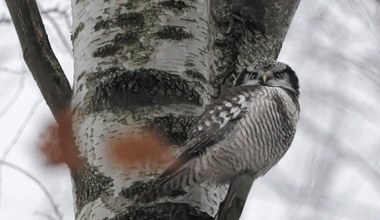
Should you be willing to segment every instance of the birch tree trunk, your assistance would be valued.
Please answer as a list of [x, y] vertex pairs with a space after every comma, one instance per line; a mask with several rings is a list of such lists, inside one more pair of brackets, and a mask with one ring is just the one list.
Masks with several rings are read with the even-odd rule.
[[200, 114], [206, 105], [224, 89], [231, 86], [238, 72], [256, 59], [262, 57], [276, 58], [289, 25], [299, 1], [295, 0], [286, 1], [278, 0], [243, 1], [217, 0], [158, 1], [136, 0], [130, 1], [72, 0], [73, 18], [73, 43], [75, 62], [75, 81], [72, 105], [74, 117], [74, 131], [76, 143], [79, 148], [84, 164], [73, 176], [76, 219], [195, 219], [212, 219], [218, 211], [219, 205], [225, 197], [228, 189], [227, 185], [213, 185], [207, 182], [192, 188], [184, 195], [173, 197], [166, 197], [152, 204], [134, 204], [134, 198], [145, 191], [162, 170], [147, 164], [144, 169], [133, 169], [123, 170], [116, 168], [107, 155], [109, 143], [120, 138], [127, 133], [138, 133], [148, 128], [160, 129], [170, 141], [172, 151], [180, 152], [186, 139], [186, 132], [196, 116]]
[[[76, 195], [77, 219], [101, 219], [105, 218], [124, 219], [143, 219], [147, 216], [155, 216], [159, 219], [202, 219], [216, 214], [219, 205], [226, 193], [226, 186], [217, 187], [204, 184], [200, 187], [195, 187], [188, 195], [161, 203], [145, 206], [133, 204], [133, 198], [144, 190], [147, 180], [153, 180], [162, 170], [156, 170], [153, 174], [146, 170], [129, 170], [125, 173], [111, 165], [107, 159], [106, 153], [109, 141], [118, 138], [126, 132], [138, 132], [147, 127], [155, 127], [163, 130], [173, 145], [173, 151], [186, 140], [186, 132], [195, 117], [200, 114], [215, 90], [208, 82], [213, 74], [210, 70], [209, 34], [208, 30], [209, 16], [209, 1], [174, 2], [170, 1], [155, 2], [147, 1], [96, 1], [76, 1], [73, 5], [73, 20], [74, 30], [73, 39], [75, 63], [75, 83], [73, 105], [75, 112], [75, 128], [74, 132], [77, 136], [77, 144], [83, 157], [87, 163], [74, 178]], [[166, 203], [171, 201], [183, 203]]]

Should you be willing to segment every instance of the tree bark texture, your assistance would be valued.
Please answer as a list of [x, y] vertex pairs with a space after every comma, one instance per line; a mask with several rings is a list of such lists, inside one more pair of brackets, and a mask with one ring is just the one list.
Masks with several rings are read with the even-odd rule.
[[195, 118], [201, 113], [206, 105], [224, 89], [232, 85], [238, 72], [259, 58], [266, 57], [277, 58], [287, 30], [299, 1], [295, 0], [286, 1], [278, 0], [243, 1], [221, 0], [154, 1], [140, 0], [123, 1], [119, 0], [73, 0], [73, 33], [72, 37], [75, 62], [75, 81], [72, 105], [74, 117], [74, 133], [84, 164], [73, 176], [75, 189], [76, 219], [213, 219], [226, 195], [228, 186], [211, 184], [206, 182], [190, 188], [186, 194], [175, 197], [165, 197], [154, 203], [148, 204], [134, 204], [134, 198], [146, 190], [149, 186], [163, 170], [146, 164], [145, 169], [137, 169], [119, 170], [107, 156], [109, 142], [129, 133], [138, 133], [148, 128], [154, 128], [163, 131], [170, 141], [172, 152], [183, 152], [183, 144], [186, 140], [186, 132]]
[[110, 164], [106, 156], [108, 142], [118, 138], [128, 132], [138, 132], [149, 126], [163, 130], [173, 145], [173, 151], [181, 151], [181, 145], [187, 139], [185, 134], [195, 117], [200, 114], [214, 92], [213, 88], [209, 83], [211, 76], [210, 71], [209, 34], [208, 30], [209, 20], [209, 1], [199, 1], [177, 2], [171, 1], [96, 1], [73, 1], [73, 39], [75, 63], [75, 82], [73, 104], [75, 119], [74, 129], [77, 136], [76, 140], [86, 164], [74, 177], [76, 192], [77, 219], [145, 219], [149, 216], [158, 219], [206, 219], [216, 214], [219, 205], [226, 193], [226, 186], [214, 186], [207, 183], [195, 187], [186, 195], [148, 205], [134, 204], [133, 197], [143, 192], [162, 170], [130, 170], [124, 172]]

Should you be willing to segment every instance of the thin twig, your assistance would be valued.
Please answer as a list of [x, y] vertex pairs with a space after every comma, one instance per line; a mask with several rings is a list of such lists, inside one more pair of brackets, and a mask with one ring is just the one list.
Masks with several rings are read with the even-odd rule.
[[[363, 174], [364, 173], [370, 177], [368, 182], [373, 185], [374, 188], [380, 196], [380, 172], [374, 167], [362, 156], [353, 150], [353, 148], [347, 144], [343, 143], [338, 137], [334, 136], [330, 136], [330, 141], [334, 143], [334, 146], [330, 146], [326, 149], [347, 160], [351, 162], [351, 165], [359, 170], [359, 173]], [[307, 125], [306, 127], [308, 131], [308, 134], [313, 134], [313, 138], [326, 136], [328, 135], [327, 132], [329, 132], [316, 125], [309, 120], [304, 117], [303, 123]], [[321, 145], [325, 147], [327, 145]]]
[[24, 74], [24, 72], [12, 69], [5, 67], [0, 67], [0, 72], [3, 72], [16, 75], [20, 75]]
[[[0, 160], [5, 161], [10, 152], [17, 142], [18, 142], [19, 138], [23, 132], [30, 120], [34, 114], [38, 106], [41, 102], [44, 99], [40, 98], [34, 102], [31, 109], [19, 128], [16, 134], [8, 145], [5, 149], [3, 154], [2, 155]], [[1, 208], [1, 204], [2, 186], [2, 166], [0, 166], [0, 206]]]
[[7, 25], [12, 23], [12, 20], [8, 17], [3, 16], [3, 17], [0, 18], [0, 24], [7, 24]]
[[44, 185], [35, 177], [25, 170], [21, 168], [18, 166], [6, 161], [2, 160], [0, 160], [0, 164], [15, 170], [25, 175], [39, 186], [48, 199], [57, 217], [57, 219], [62, 220], [62, 216], [58, 209], [58, 208], [54, 201], [52, 196]]
[[54, 220], [54, 216], [53, 218], [51, 215], [44, 213], [40, 212], [36, 212], [33, 214], [38, 215], [45, 218], [50, 220]]
[[21, 76], [19, 84], [16, 91], [13, 95], [4, 106], [0, 111], [0, 118], [2, 118], [9, 110], [18, 99], [20, 96], [20, 95], [24, 88], [24, 78], [25, 77]]
[[3, 154], [1, 158], [1, 160], [6, 160], [6, 159], [12, 148], [17, 142], [19, 139], [19, 138], [25, 129], [27, 125], [31, 119], [37, 109], [37, 108], [42, 101], [44, 99], [40, 98], [34, 102], [31, 108], [31, 109], [26, 117], [17, 131], [16, 135], [14, 136], [12, 140], [5, 149]]
[[64, 9], [60, 10], [57, 5], [56, 7], [48, 9], [45, 9], [41, 10], [41, 14], [48, 14], [55, 13], [63, 17], [65, 22], [68, 29], [71, 29], [72, 27], [72, 26], [69, 14], [66, 12], [70, 9]]
[[56, 31], [58, 36], [64, 47], [68, 53], [68, 54], [73, 55], [72, 53], [72, 49], [70, 45], [66, 40], [60, 26], [56, 21], [56, 20], [51, 17], [50, 14], [47, 13], [43, 15], [50, 21], [50, 22], [54, 27]]
[[[62, 15], [59, 10], [57, 6], [54, 8], [50, 9], [41, 11], [41, 15], [42, 13], [50, 22], [53, 26], [56, 31], [58, 36], [64, 47], [68, 53], [68, 54], [73, 55], [71, 46], [67, 41], [67, 40], [64, 36], [63, 31], [62, 33], [61, 27], [57, 22], [51, 15], [52, 12], [58, 12], [58, 14], [61, 15]], [[37, 6], [41, 7], [40, 5]]]

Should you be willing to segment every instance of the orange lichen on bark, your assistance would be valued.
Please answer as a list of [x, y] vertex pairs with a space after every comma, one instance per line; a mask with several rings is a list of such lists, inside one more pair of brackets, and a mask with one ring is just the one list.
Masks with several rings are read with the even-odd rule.
[[166, 166], [169, 162], [173, 161], [175, 157], [170, 151], [168, 147], [169, 143], [163, 137], [152, 131], [145, 131], [139, 134], [129, 134], [125, 135], [117, 141], [113, 141], [110, 145], [110, 152], [111, 160], [122, 166], [124, 168], [156, 168]]
[[79, 167], [80, 161], [79, 156], [79, 152], [75, 144], [73, 136], [72, 123], [71, 113], [67, 112], [62, 113], [58, 120], [58, 124], [56, 123], [52, 123], [47, 127], [42, 136], [42, 141], [40, 145], [40, 151], [46, 156], [48, 165], [58, 165], [64, 163], [66, 163], [71, 170], [71, 171], [75, 171]]

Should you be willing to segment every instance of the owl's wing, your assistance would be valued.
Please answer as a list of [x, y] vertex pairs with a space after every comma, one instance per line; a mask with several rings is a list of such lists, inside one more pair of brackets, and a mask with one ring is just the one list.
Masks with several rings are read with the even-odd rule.
[[234, 87], [225, 91], [217, 100], [207, 107], [203, 114], [194, 123], [188, 133], [188, 137], [187, 148], [172, 165], [163, 172], [159, 178], [163, 180], [167, 177], [173, 174], [184, 164], [193, 158], [205, 152], [207, 148], [220, 141], [224, 138], [226, 131], [230, 129], [234, 126], [244, 113], [248, 106], [250, 93], [254, 90], [258, 88], [258, 86], [241, 86], [239, 87]]
[[206, 108], [204, 112], [195, 122], [188, 133], [188, 141], [186, 144], [186, 149], [173, 164], [166, 169], [154, 183], [150, 189], [136, 200], [139, 202], [146, 202], [153, 201], [161, 195], [171, 192], [178, 189], [172, 187], [175, 178], [186, 174], [188, 170], [186, 164], [196, 157], [206, 152], [206, 150], [213, 147], [217, 143], [224, 139], [229, 129], [233, 129], [242, 117], [246, 110], [250, 106], [252, 98], [256, 96], [257, 92], [261, 87], [252, 85], [245, 86], [240, 86], [231, 88], [225, 91], [219, 98]]

